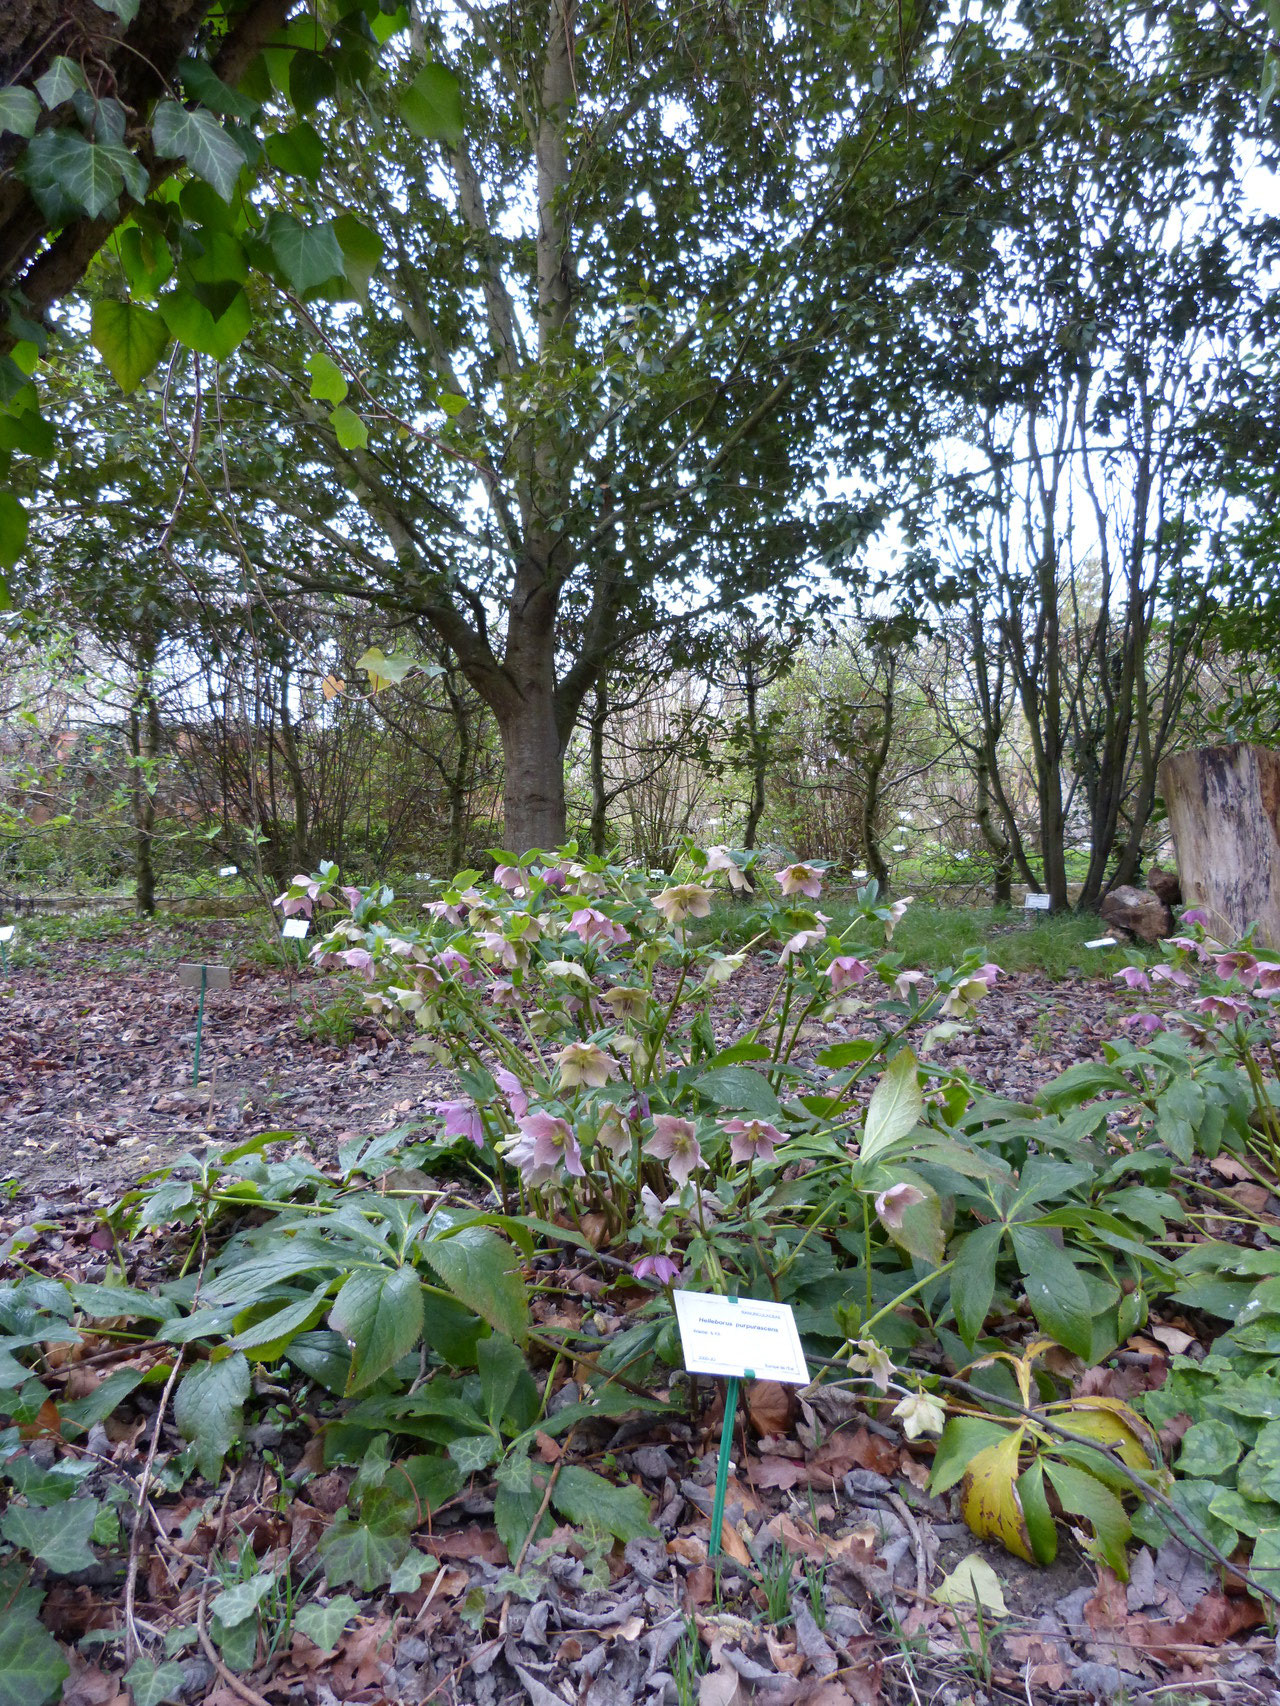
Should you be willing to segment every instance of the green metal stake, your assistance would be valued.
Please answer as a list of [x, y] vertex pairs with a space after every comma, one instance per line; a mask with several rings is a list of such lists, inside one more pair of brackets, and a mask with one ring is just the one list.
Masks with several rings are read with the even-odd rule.
[[202, 965], [194, 1056], [193, 1085], [198, 1087], [200, 1075], [200, 1056], [208, 970], [207, 965]]
[[[738, 1377], [728, 1377], [726, 1384], [724, 1415], [718, 1460], [708, 1550], [708, 1557], [715, 1557], [720, 1553], [723, 1522], [732, 1443], [740, 1383]], [[744, 1378], [754, 1379], [753, 1371], [744, 1371]]]

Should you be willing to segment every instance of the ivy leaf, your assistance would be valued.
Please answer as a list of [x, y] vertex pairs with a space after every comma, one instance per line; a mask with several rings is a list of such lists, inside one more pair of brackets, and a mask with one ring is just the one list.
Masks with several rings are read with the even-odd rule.
[[87, 80], [79, 63], [65, 56], [57, 56], [51, 62], [48, 68], [36, 81], [35, 85], [47, 109], [52, 110], [73, 97], [75, 93], [87, 90]]
[[332, 224], [343, 254], [345, 274], [356, 300], [367, 303], [368, 287], [383, 253], [383, 245], [381, 237], [352, 214], [344, 213], [333, 219]]
[[276, 261], [293, 289], [302, 293], [345, 275], [344, 256], [332, 223], [326, 222], [308, 227], [287, 213], [273, 213], [267, 220], [264, 232]]
[[171, 99], [157, 104], [152, 121], [152, 138], [157, 154], [163, 158], [183, 158], [194, 172], [210, 184], [225, 201], [230, 201], [245, 160], [240, 149], [213, 115], [201, 109], [189, 110]]
[[455, 147], [462, 141], [463, 127], [460, 86], [456, 77], [444, 65], [427, 65], [402, 93], [399, 102], [400, 116], [411, 132], [420, 139], [443, 141]]
[[248, 1361], [242, 1353], [236, 1353], [197, 1365], [186, 1374], [178, 1387], [174, 1403], [175, 1420], [182, 1437], [194, 1443], [200, 1472], [210, 1481], [218, 1481], [226, 1452], [239, 1436], [243, 1421], [243, 1405], [250, 1391], [250, 1370]]
[[518, 1345], [525, 1343], [528, 1321], [526, 1291], [516, 1269], [518, 1259], [513, 1249], [489, 1229], [471, 1225], [448, 1237], [427, 1241], [421, 1248], [422, 1256], [457, 1299]]
[[183, 345], [214, 360], [225, 360], [233, 353], [251, 329], [252, 317], [247, 297], [242, 289], [236, 291], [218, 319], [190, 290], [180, 289], [160, 299], [158, 308], [170, 332]]
[[343, 402], [348, 392], [348, 383], [337, 364], [322, 350], [312, 352], [307, 358], [305, 365], [311, 376], [310, 394], [313, 399], [338, 405]]
[[493, 1434], [466, 1434], [450, 1442], [447, 1448], [449, 1456], [463, 1475], [467, 1476], [478, 1473], [492, 1464], [498, 1457], [500, 1450], [499, 1441]]
[[27, 512], [12, 493], [0, 491], [0, 569], [8, 569], [15, 566], [25, 547], [29, 526], [29, 518]]
[[161, 316], [153, 310], [133, 303], [104, 299], [93, 303], [91, 322], [91, 341], [102, 356], [123, 392], [129, 393], [153, 370], [169, 341], [169, 332]]
[[[184, 90], [192, 100], [215, 113], [246, 121], [253, 119], [260, 106], [249, 96], [227, 85], [216, 73], [207, 61], [196, 58], [186, 58], [178, 66], [178, 78]], [[128, 0], [131, 5], [136, 0]]]
[[13, 85], [0, 90], [0, 135], [10, 134], [29, 139], [34, 133], [40, 110], [39, 103], [33, 91], [20, 85]]
[[399, 685], [417, 665], [418, 659], [404, 655], [387, 657], [380, 648], [375, 646], [367, 649], [356, 662], [356, 667], [365, 671], [369, 677], [370, 692], [375, 693], [390, 685]]
[[12, 1504], [0, 1521], [0, 1535], [36, 1558], [56, 1574], [65, 1575], [92, 1568], [98, 1562], [88, 1543], [101, 1507], [98, 1499], [78, 1498], [47, 1508]]
[[131, 1692], [134, 1706], [161, 1706], [165, 1702], [181, 1698], [185, 1678], [182, 1665], [175, 1660], [168, 1660], [158, 1663], [146, 1657], [140, 1657], [123, 1677]]
[[233, 1583], [221, 1592], [211, 1605], [211, 1616], [225, 1628], [234, 1628], [254, 1615], [276, 1581], [275, 1572], [255, 1574], [247, 1579]]
[[570, 1466], [562, 1469], [553, 1489], [551, 1501], [558, 1511], [576, 1525], [591, 1525], [624, 1541], [651, 1536], [656, 1532], [650, 1520], [648, 1496], [635, 1485], [616, 1486], [593, 1471], [577, 1466]]
[[869, 1102], [860, 1151], [861, 1162], [868, 1163], [908, 1135], [919, 1122], [924, 1108], [923, 1093], [919, 1084], [916, 1055], [908, 1048], [902, 1048], [880, 1078]]
[[39, 1621], [35, 1608], [24, 1598], [0, 1608], [0, 1706], [40, 1706], [60, 1695], [63, 1682], [70, 1672], [59, 1645]]
[[329, 1653], [336, 1649], [338, 1641], [350, 1621], [358, 1615], [360, 1608], [351, 1596], [343, 1594], [333, 1598], [325, 1604], [314, 1602], [302, 1607], [295, 1615], [293, 1626], [309, 1639], [323, 1652]]
[[[140, 0], [95, 0], [95, 4], [102, 10], [115, 16], [126, 26], [134, 21], [138, 13]], [[136, 1698], [137, 1692], [135, 1687], [136, 1706], [150, 1706], [145, 1702]]]
[[124, 181], [118, 157], [126, 151], [90, 142], [83, 136], [66, 129], [50, 129], [40, 133], [31, 141], [17, 169], [46, 217], [54, 224], [80, 212], [94, 219], [116, 209]]
[[385, 1504], [356, 1520], [347, 1509], [342, 1509], [317, 1544], [317, 1553], [330, 1586], [338, 1586], [350, 1582], [363, 1592], [369, 1592], [388, 1583], [394, 1571], [410, 1551], [409, 1535], [404, 1519], [391, 1504]]
[[352, 1344], [352, 1360], [346, 1388], [347, 1396], [371, 1384], [417, 1345], [423, 1332], [422, 1285], [412, 1267], [356, 1271], [342, 1284], [329, 1316], [329, 1324]]
[[330, 416], [330, 421], [340, 446], [344, 449], [365, 448], [368, 443], [368, 431], [363, 421], [348, 407], [341, 405], [333, 410]]
[[[513, 1567], [522, 1546], [541, 1510], [546, 1481], [546, 1472], [536, 1476], [533, 1465], [526, 1452], [512, 1452], [497, 1470], [497, 1487], [494, 1504], [494, 1523]], [[535, 1540], [551, 1532], [553, 1524], [549, 1512], [543, 1514]]]

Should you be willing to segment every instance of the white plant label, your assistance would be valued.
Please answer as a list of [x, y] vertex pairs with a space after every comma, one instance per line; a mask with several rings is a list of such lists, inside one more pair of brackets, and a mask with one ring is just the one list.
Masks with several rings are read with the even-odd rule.
[[792, 1309], [789, 1305], [676, 1290], [674, 1298], [686, 1369], [690, 1372], [725, 1377], [766, 1379], [788, 1384], [809, 1385], [810, 1379]]
[[1112, 947], [1118, 945], [1117, 939], [1109, 936], [1090, 940], [1084, 942], [1084, 946], [1089, 949], [1102, 949]]
[[1024, 909], [1034, 911], [1049, 911], [1051, 907], [1051, 896], [1047, 894], [1028, 893], [1023, 901]]
[[0, 941], [7, 944], [14, 939], [16, 931], [16, 925], [11, 925], [0, 926]]
[[219, 876], [225, 878], [234, 876], [238, 874], [238, 867], [235, 865], [228, 865], [219, 868]]
[[291, 918], [284, 921], [281, 934], [283, 938], [300, 940], [307, 936], [309, 928], [309, 921], [302, 918]]

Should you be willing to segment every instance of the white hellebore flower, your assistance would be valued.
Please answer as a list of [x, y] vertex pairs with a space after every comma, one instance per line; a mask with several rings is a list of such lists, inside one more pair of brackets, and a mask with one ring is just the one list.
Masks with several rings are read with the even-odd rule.
[[901, 1420], [904, 1433], [909, 1440], [925, 1435], [940, 1435], [944, 1428], [946, 1419], [945, 1408], [939, 1399], [921, 1390], [906, 1397], [892, 1411], [893, 1417]]

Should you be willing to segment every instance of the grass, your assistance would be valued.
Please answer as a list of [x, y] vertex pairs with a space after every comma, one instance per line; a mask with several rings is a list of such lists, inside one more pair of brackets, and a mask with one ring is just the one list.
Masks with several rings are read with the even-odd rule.
[[[922, 901], [912, 903], [896, 929], [891, 946], [906, 966], [938, 969], [955, 964], [972, 948], [1010, 973], [1038, 972], [1055, 981], [1077, 976], [1108, 977], [1127, 962], [1125, 949], [1088, 949], [1085, 944], [1106, 934], [1106, 927], [1095, 914], [1031, 915], [1028, 923], [1019, 910], [954, 906]], [[723, 901], [714, 904], [710, 917], [699, 924], [699, 939], [718, 939], [727, 947], [740, 946], [755, 934], [755, 911], [746, 904]], [[836, 899], [822, 902], [822, 910], [830, 915], [829, 936], [838, 936], [850, 923], [850, 905]], [[850, 952], [873, 943], [865, 927], [850, 937]]]

